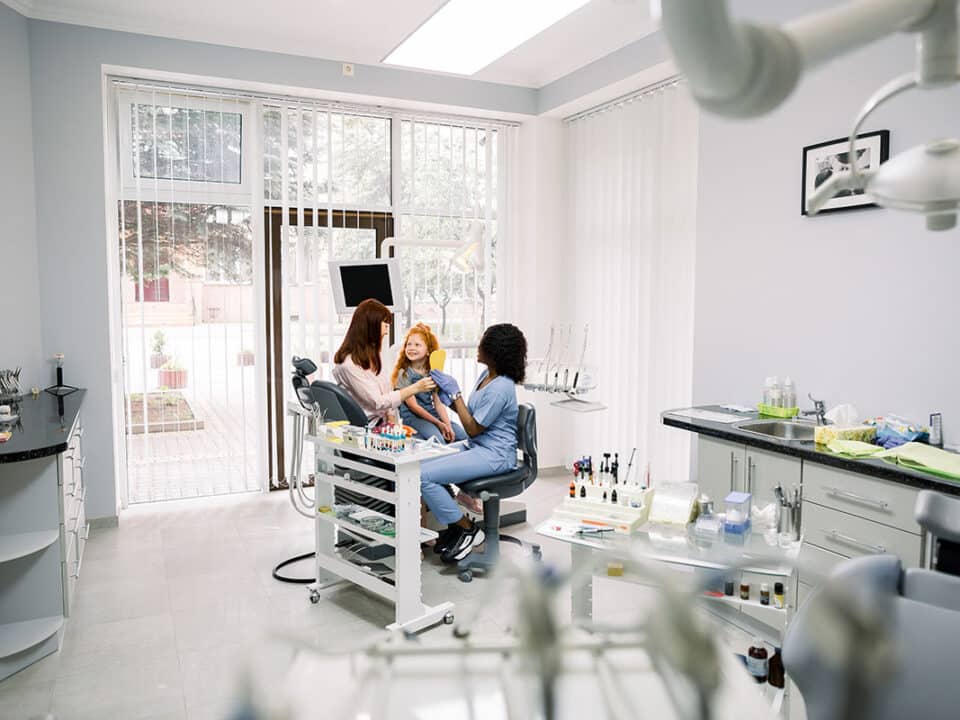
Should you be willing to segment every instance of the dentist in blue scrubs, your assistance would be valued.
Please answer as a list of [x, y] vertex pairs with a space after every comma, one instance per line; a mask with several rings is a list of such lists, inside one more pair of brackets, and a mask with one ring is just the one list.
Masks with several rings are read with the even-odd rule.
[[516, 468], [518, 404], [515, 385], [523, 382], [526, 364], [527, 344], [523, 333], [512, 324], [497, 324], [486, 329], [478, 346], [477, 360], [488, 367], [480, 376], [468, 400], [464, 400], [457, 381], [451, 376], [434, 370], [431, 375], [438, 387], [440, 399], [456, 412], [469, 438], [463, 451], [456, 454], [424, 461], [421, 466], [421, 496], [438, 521], [449, 526], [440, 535], [434, 548], [446, 563], [458, 562], [467, 556], [486, 539], [481, 527], [466, 517], [445, 486], [507, 472]]

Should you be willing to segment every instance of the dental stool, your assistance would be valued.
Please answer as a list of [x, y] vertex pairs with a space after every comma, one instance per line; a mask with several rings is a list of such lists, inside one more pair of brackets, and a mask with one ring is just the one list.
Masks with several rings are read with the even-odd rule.
[[[789, 627], [783, 646], [784, 667], [803, 695], [809, 720], [856, 719], [889, 720], [913, 717], [935, 720], [958, 717], [955, 680], [960, 658], [960, 577], [937, 570], [903, 568], [898, 557], [887, 554], [848, 559], [835, 568], [826, 584], [808, 598]], [[932, 533], [937, 556], [960, 541], [960, 499], [922, 490], [915, 505], [915, 517], [925, 532]], [[943, 558], [939, 558], [934, 566], [940, 568]]]
[[[481, 478], [457, 484], [461, 491], [480, 499], [483, 504], [483, 526], [485, 538], [483, 554], [473, 553], [458, 563], [458, 577], [463, 582], [472, 582], [474, 572], [490, 572], [498, 562], [501, 542], [507, 542], [522, 546], [526, 545], [520, 539], [499, 533], [500, 521], [500, 498], [511, 498], [520, 494], [534, 482], [537, 476], [537, 432], [535, 407], [530, 404], [519, 404], [517, 435], [520, 460], [517, 469], [499, 475]], [[541, 554], [539, 544], [530, 544], [533, 558], [539, 559]]]

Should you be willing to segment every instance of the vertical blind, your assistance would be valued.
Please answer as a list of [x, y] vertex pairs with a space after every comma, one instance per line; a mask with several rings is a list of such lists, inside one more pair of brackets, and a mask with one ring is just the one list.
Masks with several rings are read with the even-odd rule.
[[245, 100], [220, 94], [189, 93], [125, 83], [116, 86], [119, 251], [128, 469], [128, 501], [134, 502], [259, 489], [261, 475], [257, 439], [260, 427], [254, 370], [258, 338], [254, 314], [253, 195], [249, 177], [251, 105]]
[[649, 462], [654, 483], [687, 481], [689, 469], [689, 434], [666, 430], [658, 417], [666, 409], [689, 405], [692, 397], [692, 373], [698, 129], [696, 111], [681, 85], [674, 83], [568, 122], [565, 133], [569, 165], [573, 264], [577, 269], [578, 286], [590, 290], [578, 296], [575, 311], [576, 327], [589, 323], [598, 382], [610, 409], [577, 421], [584, 447], [610, 449], [624, 454], [636, 446], [640, 473]]

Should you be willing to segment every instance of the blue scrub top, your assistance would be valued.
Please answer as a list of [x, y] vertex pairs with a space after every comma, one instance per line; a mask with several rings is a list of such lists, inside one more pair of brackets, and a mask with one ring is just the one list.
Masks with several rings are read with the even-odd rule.
[[481, 447], [493, 452], [510, 469], [515, 468], [517, 461], [517, 435], [518, 407], [515, 382], [507, 376], [498, 376], [481, 389], [477, 389], [489, 374], [486, 370], [480, 376], [467, 404], [468, 409], [477, 423], [486, 428], [484, 432], [470, 439], [471, 444]]

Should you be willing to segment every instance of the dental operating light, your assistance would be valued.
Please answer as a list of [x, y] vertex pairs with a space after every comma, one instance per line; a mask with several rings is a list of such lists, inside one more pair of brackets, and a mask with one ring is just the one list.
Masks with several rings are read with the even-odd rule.
[[383, 60], [385, 64], [466, 75], [472, 75], [589, 2], [585, 0], [449, 0]]
[[[803, 72], [898, 31], [916, 33], [916, 70], [889, 82], [869, 98], [856, 119], [850, 134], [850, 153], [853, 158], [855, 137], [868, 116], [883, 104], [905, 91], [943, 88], [959, 82], [957, 0], [852, 0], [776, 27], [732, 21], [725, 0], [655, 0], [651, 5], [654, 16], [659, 15], [679, 69], [686, 75], [695, 100], [703, 109], [728, 117], [754, 117], [775, 109], [793, 92]], [[864, 190], [879, 206], [923, 214], [929, 230], [945, 230], [954, 227], [960, 206], [960, 140], [937, 138], [899, 154], [872, 171], [860, 171], [853, 162], [848, 170], [831, 176], [807, 201], [808, 214], [815, 215], [840, 190]]]

